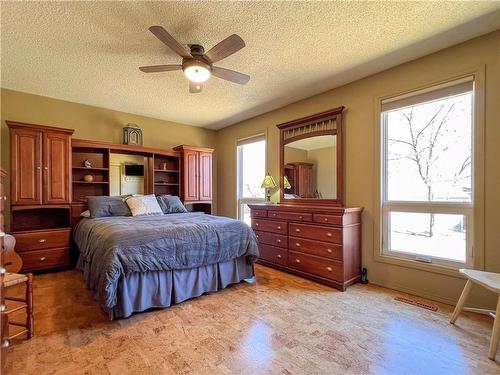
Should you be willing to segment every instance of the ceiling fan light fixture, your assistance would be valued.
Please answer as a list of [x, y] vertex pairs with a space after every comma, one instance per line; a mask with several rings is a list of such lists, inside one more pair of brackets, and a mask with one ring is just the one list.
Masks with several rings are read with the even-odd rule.
[[209, 65], [197, 60], [192, 60], [185, 63], [183, 67], [183, 71], [185, 75], [190, 81], [198, 83], [202, 83], [206, 81], [210, 78], [211, 74], [211, 70]]

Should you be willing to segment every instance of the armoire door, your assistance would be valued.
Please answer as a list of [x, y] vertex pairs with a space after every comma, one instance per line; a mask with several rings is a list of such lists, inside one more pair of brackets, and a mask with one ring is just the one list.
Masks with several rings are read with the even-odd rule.
[[42, 132], [30, 129], [11, 129], [11, 136], [11, 189], [12, 205], [38, 205], [42, 203], [42, 140]]
[[205, 201], [212, 200], [212, 153], [206, 152], [199, 152], [199, 172], [200, 196], [199, 201]]
[[71, 188], [70, 184], [71, 166], [71, 145], [70, 136], [66, 134], [53, 132], [44, 132], [43, 137], [44, 150], [43, 165], [43, 204], [62, 204], [71, 203], [70, 194]]
[[199, 156], [197, 151], [186, 150], [184, 153], [184, 201], [198, 201], [199, 199]]

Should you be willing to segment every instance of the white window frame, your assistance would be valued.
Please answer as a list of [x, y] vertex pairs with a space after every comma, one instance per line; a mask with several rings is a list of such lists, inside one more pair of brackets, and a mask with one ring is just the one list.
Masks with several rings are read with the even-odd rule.
[[240, 146], [251, 143], [255, 142], [264, 141], [265, 143], [266, 154], [265, 157], [265, 163], [264, 178], [267, 168], [267, 137], [265, 133], [259, 134], [237, 140], [236, 150], [237, 154], [237, 210], [237, 216], [238, 220], [243, 220], [243, 205], [250, 204], [265, 203], [265, 196], [262, 198], [248, 198], [242, 197], [243, 185], [243, 180], [242, 175], [243, 171], [242, 162], [242, 149]]
[[[387, 112], [381, 111], [380, 119], [381, 121], [381, 187], [381, 210], [382, 222], [381, 254], [383, 257], [395, 259], [420, 262], [447, 268], [454, 269], [466, 267], [473, 267], [474, 263], [474, 254], [473, 250], [474, 238], [474, 207], [476, 175], [475, 177], [476, 162], [475, 158], [476, 138], [475, 113], [476, 109], [475, 100], [475, 86], [472, 92], [472, 96], [471, 153], [471, 165], [472, 181], [471, 202], [431, 202], [409, 201], [389, 201], [387, 189], [388, 185], [388, 136], [387, 132], [388, 120]], [[466, 232], [466, 257], [465, 262], [460, 262], [433, 256], [426, 256], [422, 255], [417, 252], [411, 253], [409, 248], [407, 252], [391, 250], [390, 237], [390, 212], [418, 213], [455, 214], [464, 216]], [[440, 85], [425, 89], [425, 91], [431, 92], [440, 89]], [[405, 97], [410, 97], [413, 93], [405, 94]], [[454, 84], [453, 80], [452, 82], [445, 85], [450, 86]], [[418, 90], [415, 94], [420, 92], [424, 90]]]

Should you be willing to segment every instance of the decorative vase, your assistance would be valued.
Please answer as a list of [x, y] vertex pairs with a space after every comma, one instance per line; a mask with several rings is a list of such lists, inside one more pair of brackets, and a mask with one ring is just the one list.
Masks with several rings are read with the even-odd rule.
[[91, 175], [84, 175], [83, 177], [84, 181], [89, 182], [93, 182], [93, 176]]
[[129, 145], [143, 145], [142, 132], [138, 125], [131, 123], [127, 123], [123, 129], [123, 143]]

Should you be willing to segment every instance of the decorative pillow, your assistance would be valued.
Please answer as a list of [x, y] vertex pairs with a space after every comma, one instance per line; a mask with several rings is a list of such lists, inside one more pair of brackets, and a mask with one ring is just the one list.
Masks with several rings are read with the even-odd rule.
[[166, 195], [161, 195], [156, 197], [157, 200], [164, 214], [180, 213], [184, 213], [189, 212], [182, 203], [178, 196]]
[[81, 217], [86, 218], [90, 218], [91, 214], [90, 216], [90, 211], [88, 210], [84, 211], [80, 214]]
[[130, 216], [131, 213], [127, 205], [123, 202], [122, 197], [118, 196], [91, 196], [87, 197], [89, 212], [90, 210], [90, 218], [106, 217], [111, 216]]
[[134, 196], [128, 197], [125, 201], [131, 211], [133, 216], [148, 215], [163, 215], [163, 212], [156, 199], [155, 195], [146, 195], [144, 196]]

